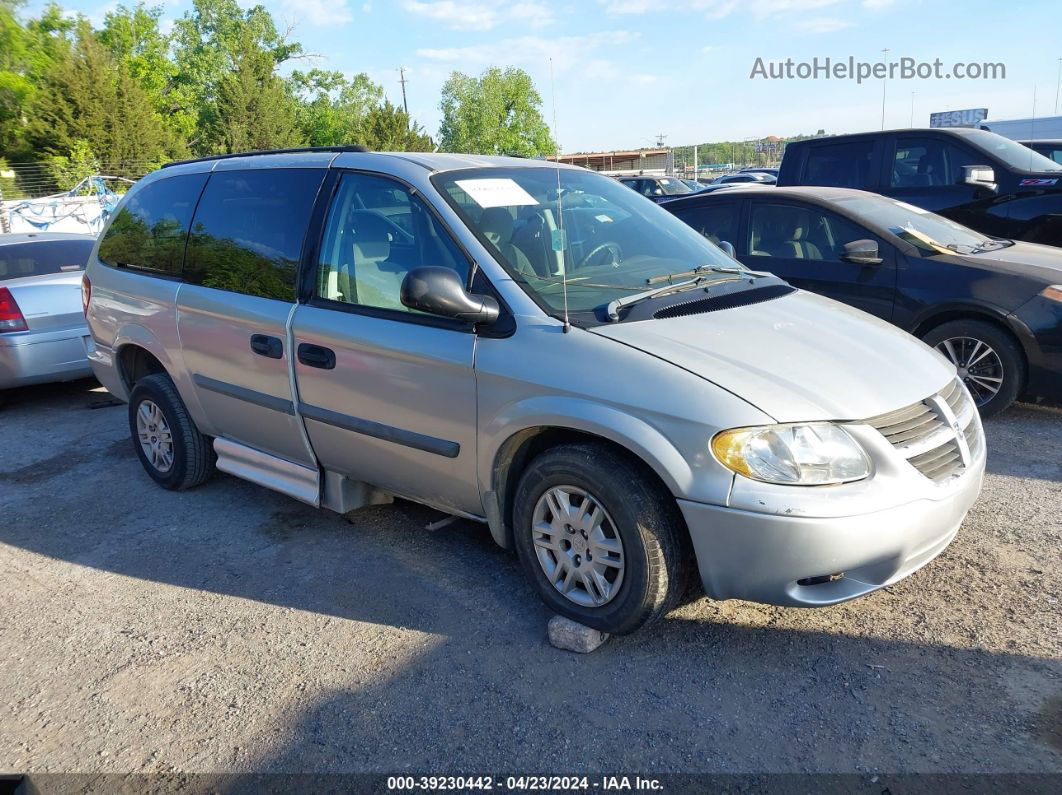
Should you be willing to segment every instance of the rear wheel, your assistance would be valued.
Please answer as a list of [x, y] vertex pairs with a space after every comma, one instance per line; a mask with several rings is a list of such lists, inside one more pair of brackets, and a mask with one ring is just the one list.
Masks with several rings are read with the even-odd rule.
[[675, 606], [684, 591], [690, 562], [683, 535], [684, 527], [673, 498], [663, 490], [630, 458], [603, 444], [588, 443], [559, 446], [536, 457], [523, 473], [516, 493], [514, 511], [515, 544], [522, 566], [545, 602], [554, 611], [590, 627], [614, 634], [625, 634], [651, 623]]
[[199, 485], [211, 477], [215, 468], [216, 458], [210, 439], [199, 432], [187, 411], [172, 380], [166, 374], [153, 374], [140, 379], [132, 389], [129, 405], [129, 424], [135, 450], [145, 470], [159, 485], [172, 490], [182, 490]]
[[990, 323], [977, 320], [958, 320], [949, 322], [930, 330], [923, 338], [926, 343], [934, 347], [955, 365], [959, 376], [969, 390], [982, 416], [990, 417], [1009, 407], [1019, 395], [1025, 380], [1025, 364], [1023, 355], [1016, 341], [1005, 331]]

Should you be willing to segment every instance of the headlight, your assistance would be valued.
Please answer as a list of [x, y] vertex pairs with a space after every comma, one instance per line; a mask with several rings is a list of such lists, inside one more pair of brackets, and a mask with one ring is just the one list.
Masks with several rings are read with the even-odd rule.
[[840, 426], [829, 424], [806, 424], [802, 425], [782, 425], [734, 429], [721, 432], [712, 439], [711, 448], [716, 458], [726, 467], [744, 476], [764, 482], [791, 485], [822, 485], [849, 482], [867, 477], [870, 473], [870, 464], [861, 446]]
[[1040, 295], [1050, 300], [1062, 303], [1062, 285], [1052, 285], [1045, 288], [1041, 291]]

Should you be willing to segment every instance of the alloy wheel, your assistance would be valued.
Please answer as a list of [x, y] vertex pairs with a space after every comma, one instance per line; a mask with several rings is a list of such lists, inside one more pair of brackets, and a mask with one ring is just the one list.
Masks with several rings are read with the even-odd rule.
[[970, 337], [953, 337], [942, 341], [934, 347], [944, 355], [956, 366], [958, 374], [971, 393], [978, 408], [982, 407], [994, 398], [999, 392], [1003, 384], [1004, 370], [1000, 357], [994, 349], [982, 340]]
[[600, 607], [613, 599], [621, 587], [625, 568], [624, 548], [619, 533], [607, 511], [593, 495], [578, 487], [562, 485], [549, 488], [537, 501], [532, 518], [533, 541], [538, 561], [549, 582], [568, 600], [585, 607]]
[[139, 443], [146, 458], [159, 473], [168, 472], [173, 465], [174, 457], [172, 435], [165, 417], [159, 406], [150, 400], [143, 400], [137, 408], [136, 421]]

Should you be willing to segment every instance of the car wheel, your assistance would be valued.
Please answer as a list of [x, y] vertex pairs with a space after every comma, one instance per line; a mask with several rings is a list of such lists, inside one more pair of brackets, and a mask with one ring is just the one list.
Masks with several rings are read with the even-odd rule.
[[999, 413], [1011, 405], [1020, 393], [1025, 381], [1025, 362], [1023, 354], [1016, 341], [1005, 331], [990, 323], [977, 320], [958, 320], [943, 324], [929, 331], [923, 338], [924, 342], [934, 347], [955, 365], [959, 376], [969, 390], [982, 416], [989, 417]]
[[215, 470], [216, 458], [210, 439], [199, 432], [189, 414], [172, 380], [166, 374], [152, 374], [141, 379], [134, 385], [129, 402], [129, 422], [134, 448], [145, 470], [159, 485], [172, 490], [182, 490], [199, 485], [211, 477]]
[[550, 609], [587, 626], [614, 634], [627, 634], [652, 622], [675, 606], [685, 589], [691, 559], [682, 518], [672, 496], [659, 487], [635, 461], [606, 445], [589, 443], [559, 446], [536, 456], [522, 475], [514, 498], [514, 543], [522, 566]]

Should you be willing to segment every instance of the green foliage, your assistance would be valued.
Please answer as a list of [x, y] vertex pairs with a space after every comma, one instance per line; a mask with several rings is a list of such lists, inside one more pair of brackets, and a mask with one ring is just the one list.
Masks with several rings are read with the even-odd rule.
[[432, 140], [418, 124], [412, 121], [402, 109], [385, 100], [383, 104], [372, 108], [366, 116], [362, 128], [360, 143], [375, 151], [419, 151], [424, 152], [433, 151], [434, 147]]
[[101, 167], [99, 161], [86, 140], [77, 138], [73, 143], [69, 155], [51, 155], [47, 162], [48, 170], [57, 187], [61, 190], [70, 190], [85, 178], [100, 173]]
[[299, 129], [310, 146], [329, 146], [361, 143], [363, 125], [369, 112], [383, 101], [383, 89], [362, 72], [347, 80], [341, 72], [315, 69], [305, 73], [294, 70], [289, 79], [289, 87], [298, 101], [297, 117]]
[[506, 69], [491, 68], [477, 78], [454, 72], [443, 87], [440, 107], [444, 115], [440, 128], [441, 149], [449, 152], [535, 156], [550, 154], [556, 151], [556, 145], [540, 112], [542, 101], [529, 75], [523, 70], [511, 67]]
[[252, 31], [245, 27], [240, 36], [240, 46], [231, 68], [220, 77], [207, 131], [202, 145], [207, 151], [221, 153], [299, 146], [304, 141], [297, 125], [295, 103], [282, 80], [274, 74], [275, 62], [271, 53], [259, 46]]

